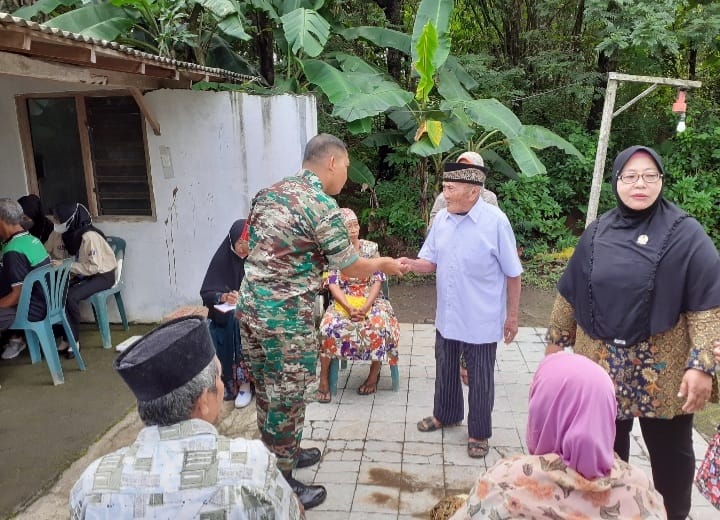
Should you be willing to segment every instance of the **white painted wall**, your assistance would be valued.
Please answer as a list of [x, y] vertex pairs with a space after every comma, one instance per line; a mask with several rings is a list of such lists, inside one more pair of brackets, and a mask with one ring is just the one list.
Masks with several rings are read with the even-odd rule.
[[[161, 135], [156, 137], [148, 126], [148, 150], [156, 219], [133, 222], [129, 219], [99, 219], [97, 224], [106, 234], [121, 236], [127, 241], [124, 300], [129, 320], [140, 322], [155, 322], [179, 306], [200, 304], [199, 289], [209, 261], [234, 220], [247, 216], [253, 195], [260, 189], [298, 171], [305, 143], [317, 133], [316, 105], [313, 97], [288, 95], [267, 97], [231, 92], [200, 92], [180, 90], [158, 90], [145, 94], [146, 103], [161, 126]], [[16, 91], [19, 86], [0, 77], [0, 158], [0, 195], [16, 198], [25, 194], [27, 185], [18, 133], [13, 95], [32, 90]], [[160, 153], [161, 147], [168, 147], [173, 169], [164, 168]], [[46, 85], [47, 90], [69, 90], [65, 83], [61, 89], [54, 85]], [[118, 320], [111, 303], [110, 320]]]

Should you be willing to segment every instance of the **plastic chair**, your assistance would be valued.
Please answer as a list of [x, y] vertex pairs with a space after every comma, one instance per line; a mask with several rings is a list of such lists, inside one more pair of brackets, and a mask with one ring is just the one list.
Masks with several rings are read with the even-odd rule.
[[[343, 357], [340, 361], [336, 356], [330, 360], [329, 375], [329, 382], [330, 392], [332, 396], [336, 396], [337, 392], [338, 372], [341, 367], [344, 371], [347, 367], [347, 359]], [[392, 390], [396, 392], [399, 390], [399, 372], [397, 364], [393, 365], [390, 365], [390, 369], [392, 385]], [[383, 294], [389, 301], [389, 284], [387, 279], [383, 282], [382, 289]], [[324, 305], [325, 309], [329, 306], [329, 298], [327, 304]]]
[[[68, 289], [71, 260], [66, 260], [57, 266], [49, 265], [33, 269], [24, 279], [14, 322], [7, 328], [13, 330], [24, 330], [33, 364], [41, 362], [41, 352], [45, 356], [54, 384], [58, 385], [64, 383], [64, 378], [55, 339], [52, 328], [53, 324], [62, 324], [66, 336], [81, 371], [86, 369], [66, 315], [65, 306]], [[45, 318], [39, 321], [30, 321], [29, 316], [29, 310], [32, 288], [37, 282], [42, 289], [47, 309]]]
[[129, 331], [129, 327], [120, 290], [124, 287], [123, 271], [123, 267], [126, 245], [125, 239], [113, 236], [108, 236], [106, 239], [115, 254], [117, 262], [117, 267], [115, 273], [115, 283], [111, 288], [100, 291], [87, 298], [92, 307], [99, 329], [103, 346], [106, 350], [112, 348], [111, 334], [108, 315], [107, 300], [113, 294], [118, 309], [123, 326], [125, 331]]

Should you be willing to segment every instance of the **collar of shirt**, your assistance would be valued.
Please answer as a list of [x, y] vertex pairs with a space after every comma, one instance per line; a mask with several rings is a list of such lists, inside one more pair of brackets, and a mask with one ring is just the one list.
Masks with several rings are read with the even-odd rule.
[[217, 429], [210, 423], [201, 419], [189, 419], [189, 420], [168, 426], [148, 426], [142, 429], [138, 436], [138, 441], [145, 442], [156, 440], [172, 440], [180, 432], [188, 433], [193, 436], [198, 435], [204, 435], [209, 434], [214, 435], [218, 434]]
[[446, 218], [452, 218], [458, 222], [464, 218], [467, 217], [471, 218], [475, 223], [479, 221], [482, 211], [482, 205], [486, 203], [480, 197], [473, 206], [467, 213], [463, 215], [457, 214], [453, 214], [446, 210]]
[[299, 176], [311, 183], [313, 186], [315, 188], [322, 191], [323, 189], [322, 183], [316, 173], [312, 172], [313, 171], [307, 169], [303, 169], [299, 174]]

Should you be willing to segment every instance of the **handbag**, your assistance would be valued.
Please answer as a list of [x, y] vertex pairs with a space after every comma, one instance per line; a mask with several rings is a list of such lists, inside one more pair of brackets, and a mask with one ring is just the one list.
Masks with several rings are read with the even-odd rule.
[[695, 479], [696, 486], [702, 495], [716, 508], [720, 510], [720, 426], [718, 426], [718, 431], [709, 444], [704, 458], [701, 464]]
[[[366, 304], [367, 298], [363, 296], [356, 296], [346, 295], [346, 299], [348, 304], [352, 307], [358, 309], [362, 308]], [[349, 314], [343, 305], [340, 302], [336, 301], [334, 303], [334, 307], [337, 312], [346, 317], [349, 317]]]

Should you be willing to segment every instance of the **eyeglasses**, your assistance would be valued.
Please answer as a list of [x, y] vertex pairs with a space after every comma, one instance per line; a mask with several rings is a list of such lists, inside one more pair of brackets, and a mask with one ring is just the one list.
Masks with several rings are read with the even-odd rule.
[[619, 175], [619, 179], [625, 184], [634, 184], [642, 177], [643, 181], [650, 184], [658, 182], [663, 176], [656, 170], [646, 170], [642, 172], [634, 171], [633, 170], [624, 172]]

